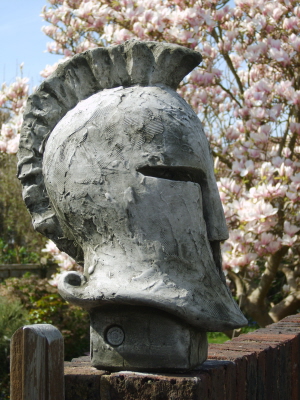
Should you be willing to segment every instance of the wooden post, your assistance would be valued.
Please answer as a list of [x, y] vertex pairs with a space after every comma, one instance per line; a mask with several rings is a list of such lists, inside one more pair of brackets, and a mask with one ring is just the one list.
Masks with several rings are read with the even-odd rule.
[[37, 324], [35, 325], [27, 325], [17, 330], [13, 336], [11, 342], [11, 400], [64, 400], [64, 349], [63, 338], [59, 330], [50, 324]]

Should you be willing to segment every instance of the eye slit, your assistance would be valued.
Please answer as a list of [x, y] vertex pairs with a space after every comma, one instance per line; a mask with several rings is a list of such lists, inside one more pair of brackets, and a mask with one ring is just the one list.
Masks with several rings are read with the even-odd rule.
[[163, 179], [178, 181], [193, 182], [199, 184], [201, 187], [201, 182], [205, 181], [205, 176], [202, 170], [194, 168], [189, 167], [167, 166], [143, 166], [145, 167], [138, 168], [137, 171], [145, 176], [153, 177]]

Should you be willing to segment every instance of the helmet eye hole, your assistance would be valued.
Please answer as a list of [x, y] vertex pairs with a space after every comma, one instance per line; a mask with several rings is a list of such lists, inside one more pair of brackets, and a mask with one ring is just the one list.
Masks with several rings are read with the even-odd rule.
[[147, 165], [137, 169], [137, 171], [145, 176], [153, 177], [163, 179], [178, 181], [192, 182], [201, 185], [205, 179], [205, 175], [203, 171], [199, 169], [189, 167], [167, 166], [151, 166]]

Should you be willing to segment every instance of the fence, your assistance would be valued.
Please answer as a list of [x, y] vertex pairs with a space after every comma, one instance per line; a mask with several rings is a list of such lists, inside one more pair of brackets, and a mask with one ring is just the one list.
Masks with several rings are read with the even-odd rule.
[[[11, 383], [12, 389], [11, 400], [208, 400], [300, 400], [300, 313], [286, 318], [280, 322], [254, 332], [242, 335], [223, 344], [214, 344], [209, 346], [209, 358], [198, 370], [185, 374], [154, 374], [126, 372], [111, 373], [90, 367], [88, 357], [83, 357], [64, 363], [63, 373], [63, 342], [60, 334], [54, 327], [43, 329], [44, 325], [23, 327], [15, 333], [12, 341], [11, 358]], [[29, 393], [29, 387], [38, 389]]]
[[25, 273], [29, 272], [36, 275], [40, 278], [50, 278], [52, 274], [54, 274], [57, 270], [57, 264], [49, 264], [45, 265], [35, 264], [0, 264], [0, 281], [12, 277], [18, 277], [16, 278], [22, 277]]

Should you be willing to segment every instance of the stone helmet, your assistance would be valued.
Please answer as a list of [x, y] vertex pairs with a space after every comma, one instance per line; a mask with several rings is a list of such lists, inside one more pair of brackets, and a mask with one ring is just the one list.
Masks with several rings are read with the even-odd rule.
[[52, 239], [60, 248], [84, 265], [84, 273], [65, 272], [60, 279], [59, 290], [64, 298], [89, 310], [111, 304], [148, 306], [169, 312], [201, 330], [224, 330], [243, 325], [247, 323], [228, 290], [221, 267], [219, 243], [228, 237], [225, 219], [215, 180], [210, 149], [200, 121], [192, 109], [175, 91], [179, 83], [202, 59], [199, 53], [177, 45], [151, 42], [128, 41], [122, 45], [94, 49], [74, 57], [63, 64], [46, 80], [29, 100], [24, 119], [19, 152], [19, 176], [24, 186], [24, 199], [32, 215], [35, 229]]

